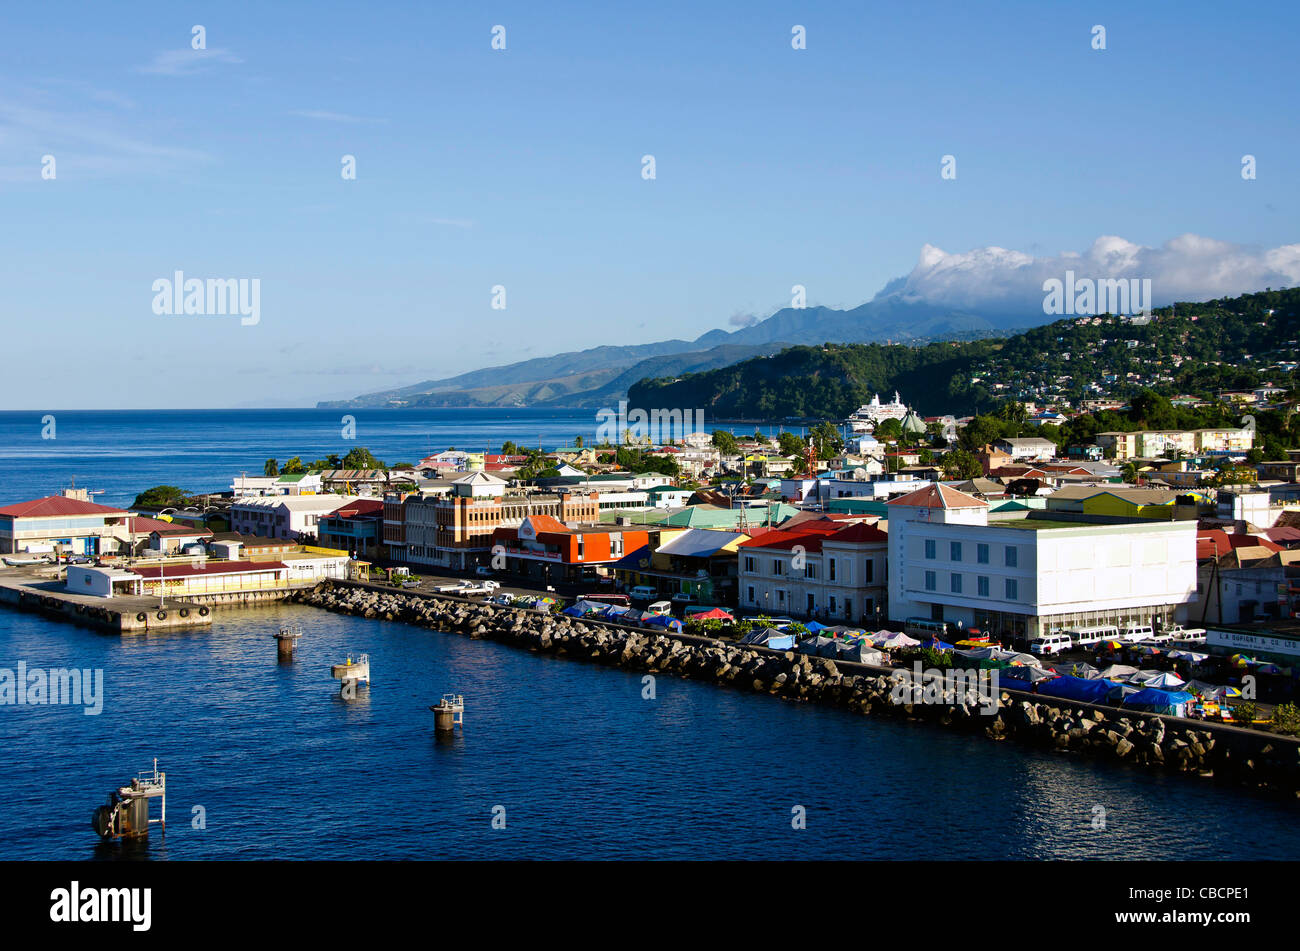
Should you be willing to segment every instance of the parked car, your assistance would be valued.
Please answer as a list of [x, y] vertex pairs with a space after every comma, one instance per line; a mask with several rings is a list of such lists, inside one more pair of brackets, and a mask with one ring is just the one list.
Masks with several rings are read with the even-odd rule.
[[1040, 636], [1030, 642], [1030, 653], [1037, 655], [1050, 655], [1070, 650], [1073, 645], [1070, 637], [1062, 633], [1053, 633]]
[[1119, 628], [1110, 624], [1098, 626], [1073, 628], [1062, 632], [1071, 638], [1074, 647], [1089, 647], [1104, 640], [1119, 639]]
[[1151, 639], [1154, 635], [1154, 630], [1150, 625], [1128, 624], [1121, 632], [1121, 639], [1137, 642]]
[[633, 601], [641, 601], [648, 602], [654, 599], [657, 591], [652, 586], [644, 585], [638, 585], [630, 588], [629, 595]]
[[662, 600], [651, 603], [646, 609], [647, 613], [663, 616], [667, 616], [671, 615], [673, 605], [671, 601]]
[[490, 567], [483, 565], [478, 565], [475, 570], [475, 576], [482, 578], [493, 578], [494, 572]]

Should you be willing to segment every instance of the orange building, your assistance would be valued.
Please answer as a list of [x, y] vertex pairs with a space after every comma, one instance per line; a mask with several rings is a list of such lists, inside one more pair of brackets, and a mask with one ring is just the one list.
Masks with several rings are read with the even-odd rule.
[[500, 545], [506, 560], [506, 573], [537, 581], [558, 582], [593, 581], [610, 575], [610, 568], [626, 554], [649, 544], [650, 533], [646, 528], [592, 524], [567, 525], [549, 515], [530, 515], [517, 527], [498, 527], [492, 534], [492, 544], [495, 555]]

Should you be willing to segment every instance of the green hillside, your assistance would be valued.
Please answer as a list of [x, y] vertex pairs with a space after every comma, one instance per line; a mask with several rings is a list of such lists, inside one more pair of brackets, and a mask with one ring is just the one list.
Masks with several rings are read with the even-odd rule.
[[1257, 386], [1266, 380], [1289, 388], [1295, 381], [1294, 365], [1300, 356], [1300, 287], [1157, 309], [1149, 322], [1111, 316], [1062, 320], [1004, 338], [925, 345], [836, 344], [790, 347], [776, 354], [705, 372], [640, 380], [628, 389], [631, 406], [700, 408], [713, 418], [843, 418], [876, 393], [898, 392], [923, 415], [974, 414], [1011, 398], [1067, 403], [1090, 397], [1126, 398], [1146, 388], [1167, 395], [1208, 395], [1220, 390]]

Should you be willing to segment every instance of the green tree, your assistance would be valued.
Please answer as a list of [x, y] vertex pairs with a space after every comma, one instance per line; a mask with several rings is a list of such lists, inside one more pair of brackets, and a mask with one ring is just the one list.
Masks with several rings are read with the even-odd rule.
[[155, 509], [159, 509], [167, 507], [181, 507], [190, 503], [192, 494], [176, 486], [168, 485], [159, 485], [148, 489], [137, 495], [132, 507]]
[[338, 468], [351, 469], [381, 469], [385, 468], [384, 464], [367, 449], [363, 447], [354, 447], [342, 459], [342, 465]]
[[732, 455], [738, 452], [737, 441], [734, 435], [727, 430], [713, 430], [712, 437], [712, 444], [719, 452], [725, 455]]
[[778, 447], [779, 451], [782, 455], [791, 457], [802, 456], [806, 445], [802, 438], [793, 433], [782, 431], [778, 437]]
[[833, 459], [843, 451], [843, 440], [836, 426], [826, 420], [813, 426], [810, 431], [809, 438], [810, 443], [816, 447], [819, 460]]
[[298, 474], [307, 471], [299, 456], [294, 456], [285, 463], [281, 470], [281, 474]]
[[902, 436], [902, 428], [900, 420], [891, 418], [880, 422], [875, 428], [873, 435], [880, 441], [896, 440]]
[[278, 461], [272, 458], [267, 460], [264, 465], [264, 475], [268, 477], [274, 477], [279, 475]]
[[977, 478], [983, 474], [982, 466], [979, 461], [971, 452], [961, 449], [954, 449], [943, 456], [940, 462], [946, 479], [952, 480]]

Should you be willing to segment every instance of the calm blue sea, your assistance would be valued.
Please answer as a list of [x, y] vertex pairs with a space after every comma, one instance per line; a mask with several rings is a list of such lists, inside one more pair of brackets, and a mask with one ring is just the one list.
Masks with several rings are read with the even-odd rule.
[[[1290, 859], [1300, 853], [1296, 807], [1234, 789], [947, 733], [661, 677], [653, 700], [642, 699], [642, 675], [546, 657], [420, 628], [280, 606], [221, 614], [211, 630], [122, 639], [0, 608], [0, 668], [98, 667], [106, 676], [103, 713], [88, 717], [78, 707], [0, 706], [0, 757], [9, 785], [0, 807], [6, 857], [34, 859], [489, 858], [836, 858], [981, 859], [1027, 858]], [[257, 471], [265, 458], [344, 451], [336, 413], [310, 411], [57, 413], [57, 439], [41, 441], [39, 414], [0, 414], [6, 502], [34, 497], [68, 482], [106, 488], [106, 501], [127, 502], [139, 488], [165, 481], [196, 489], [221, 487], [239, 467]], [[582, 433], [579, 416], [486, 412], [474, 414], [358, 414], [357, 443], [392, 461], [408, 461], [433, 446], [490, 445], [532, 433], [554, 442]], [[102, 846], [90, 826], [91, 810], [156, 757], [168, 776], [168, 835], [153, 835], [142, 851]], [[342, 700], [328, 665], [358, 651], [370, 653], [374, 683], [353, 701]], [[467, 696], [466, 729], [450, 741], [436, 740], [428, 705], [450, 690]], [[278, 663], [271, 635], [286, 621], [306, 631], [295, 662]], [[792, 829], [792, 808], [806, 810], [806, 829]], [[504, 809], [505, 829], [491, 827], [495, 807]]]
[[[0, 504], [52, 494], [71, 484], [105, 491], [94, 499], [105, 504], [128, 505], [142, 489], [163, 483], [193, 491], [227, 490], [238, 474], [261, 475], [268, 457], [282, 464], [295, 455], [307, 462], [362, 446], [387, 463], [414, 462], [432, 452], [452, 447], [475, 451], [497, 451], [505, 440], [550, 448], [571, 443], [576, 436], [593, 439], [598, 423], [593, 410], [383, 410], [252, 409], [248, 410], [197, 410], [0, 412], [0, 463], [5, 473]], [[344, 437], [344, 415], [355, 419], [355, 437]]]

